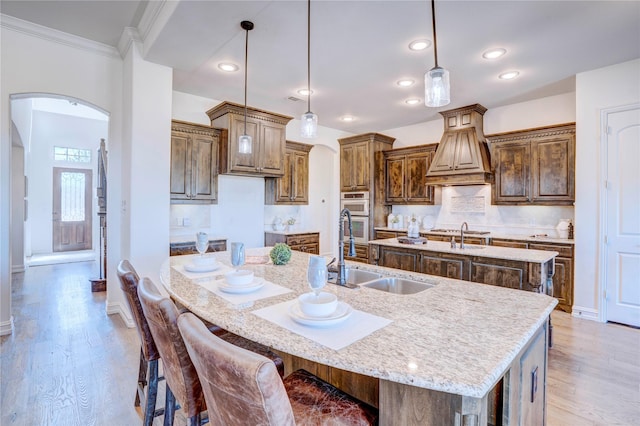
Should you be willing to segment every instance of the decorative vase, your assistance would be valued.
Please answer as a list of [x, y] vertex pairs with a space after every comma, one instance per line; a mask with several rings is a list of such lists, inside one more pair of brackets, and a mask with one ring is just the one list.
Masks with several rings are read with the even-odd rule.
[[558, 237], [561, 238], [565, 239], [569, 238], [569, 227], [571, 220], [569, 219], [560, 219], [558, 225], [556, 226], [556, 230], [558, 234]]

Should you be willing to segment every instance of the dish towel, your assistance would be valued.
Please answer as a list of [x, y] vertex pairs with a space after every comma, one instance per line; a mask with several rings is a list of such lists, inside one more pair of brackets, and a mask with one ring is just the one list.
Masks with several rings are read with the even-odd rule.
[[278, 325], [292, 332], [302, 336], [322, 345], [337, 351], [359, 340], [392, 323], [391, 320], [361, 311], [354, 309], [349, 317], [342, 322], [328, 327], [318, 327], [302, 325], [294, 321], [290, 316], [289, 311], [292, 304], [299, 302], [295, 299], [253, 311], [251, 312], [260, 317]]

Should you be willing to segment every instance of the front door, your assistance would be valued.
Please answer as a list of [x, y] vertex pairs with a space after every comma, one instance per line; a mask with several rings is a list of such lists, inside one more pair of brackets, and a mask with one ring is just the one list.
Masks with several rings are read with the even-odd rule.
[[607, 114], [607, 179], [606, 202], [606, 282], [606, 320], [640, 327], [640, 166], [640, 108], [636, 108]]
[[92, 171], [87, 169], [75, 169], [54, 167], [53, 172], [53, 252], [87, 250], [92, 248], [92, 196]]

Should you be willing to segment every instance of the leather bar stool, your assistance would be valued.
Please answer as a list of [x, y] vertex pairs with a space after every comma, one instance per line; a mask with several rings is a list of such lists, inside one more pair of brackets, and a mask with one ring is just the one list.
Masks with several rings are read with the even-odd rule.
[[366, 425], [377, 424], [378, 414], [376, 409], [348, 395], [304, 370], [298, 370], [281, 381], [272, 362], [263, 356], [232, 345], [208, 332], [204, 324], [192, 313], [183, 313], [178, 320], [178, 325], [187, 349], [203, 385], [204, 396], [209, 407], [209, 417], [211, 424], [228, 426], [261, 425], [283, 426], [290, 425]]
[[145, 401], [144, 418], [144, 426], [152, 426], [153, 418], [164, 414], [164, 409], [155, 410], [158, 387], [158, 381], [164, 379], [158, 375], [158, 362], [160, 356], [143, 311], [138, 296], [137, 289], [140, 279], [135, 269], [128, 260], [122, 260], [117, 267], [117, 274], [120, 281], [120, 287], [124, 293], [135, 322], [137, 331], [141, 341], [140, 358], [137, 387], [134, 405], [140, 406], [141, 401]]
[[[177, 321], [180, 312], [172, 300], [161, 294], [155, 284], [148, 278], [143, 278], [138, 286], [138, 296], [150, 330], [154, 338], [163, 363], [164, 375], [166, 380], [165, 425], [172, 425], [176, 408], [176, 401], [180, 404], [191, 426], [201, 424], [201, 413], [207, 409], [202, 387], [195, 369], [187, 351], [177, 325]], [[223, 339], [229, 339], [234, 347], [239, 344], [262, 353], [276, 369], [276, 362], [283, 375], [284, 369], [284, 364], [281, 358], [264, 346], [230, 333], [224, 332], [219, 337]], [[208, 333], [213, 335], [203, 324]]]

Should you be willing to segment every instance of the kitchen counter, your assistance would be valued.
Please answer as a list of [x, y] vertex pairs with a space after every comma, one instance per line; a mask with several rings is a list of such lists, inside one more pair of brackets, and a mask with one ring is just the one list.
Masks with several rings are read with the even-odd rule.
[[[379, 380], [381, 424], [445, 424], [439, 421], [427, 422], [426, 417], [410, 420], [417, 408], [408, 405], [424, 406], [436, 394], [458, 401], [458, 411], [476, 416], [480, 424], [486, 424], [487, 396], [499, 381], [505, 380], [505, 389], [516, 389], [511, 382], [519, 377], [518, 361], [535, 339], [544, 351], [540, 374], [546, 375], [546, 338], [539, 340], [546, 335], [548, 317], [558, 301], [545, 295], [408, 272], [358, 263], [346, 262], [350, 267], [381, 272], [388, 275], [406, 277], [435, 284], [432, 288], [413, 295], [399, 295], [368, 288], [351, 289], [328, 284], [325, 288], [356, 309], [392, 320], [391, 324], [338, 351], [330, 349], [254, 315], [251, 311], [291, 299], [309, 290], [306, 281], [308, 254], [293, 251], [291, 261], [286, 265], [245, 265], [267, 280], [293, 290], [287, 294], [257, 301], [242, 307], [233, 306], [206, 290], [171, 266], [188, 262], [191, 256], [173, 257], [164, 263], [161, 273], [162, 282], [171, 296], [199, 316], [232, 332], [301, 359], [347, 373], [355, 373]], [[212, 254], [222, 263], [229, 264], [229, 252], [220, 252]], [[510, 412], [517, 416], [518, 410], [513, 405]], [[537, 390], [544, 396], [544, 385]], [[433, 413], [442, 408], [434, 404]]]
[[281, 235], [288, 236], [303, 234], [307, 234], [314, 233], [319, 234], [319, 230], [307, 229], [302, 229], [286, 230], [278, 231], [270, 229], [266, 229], [265, 233]]

